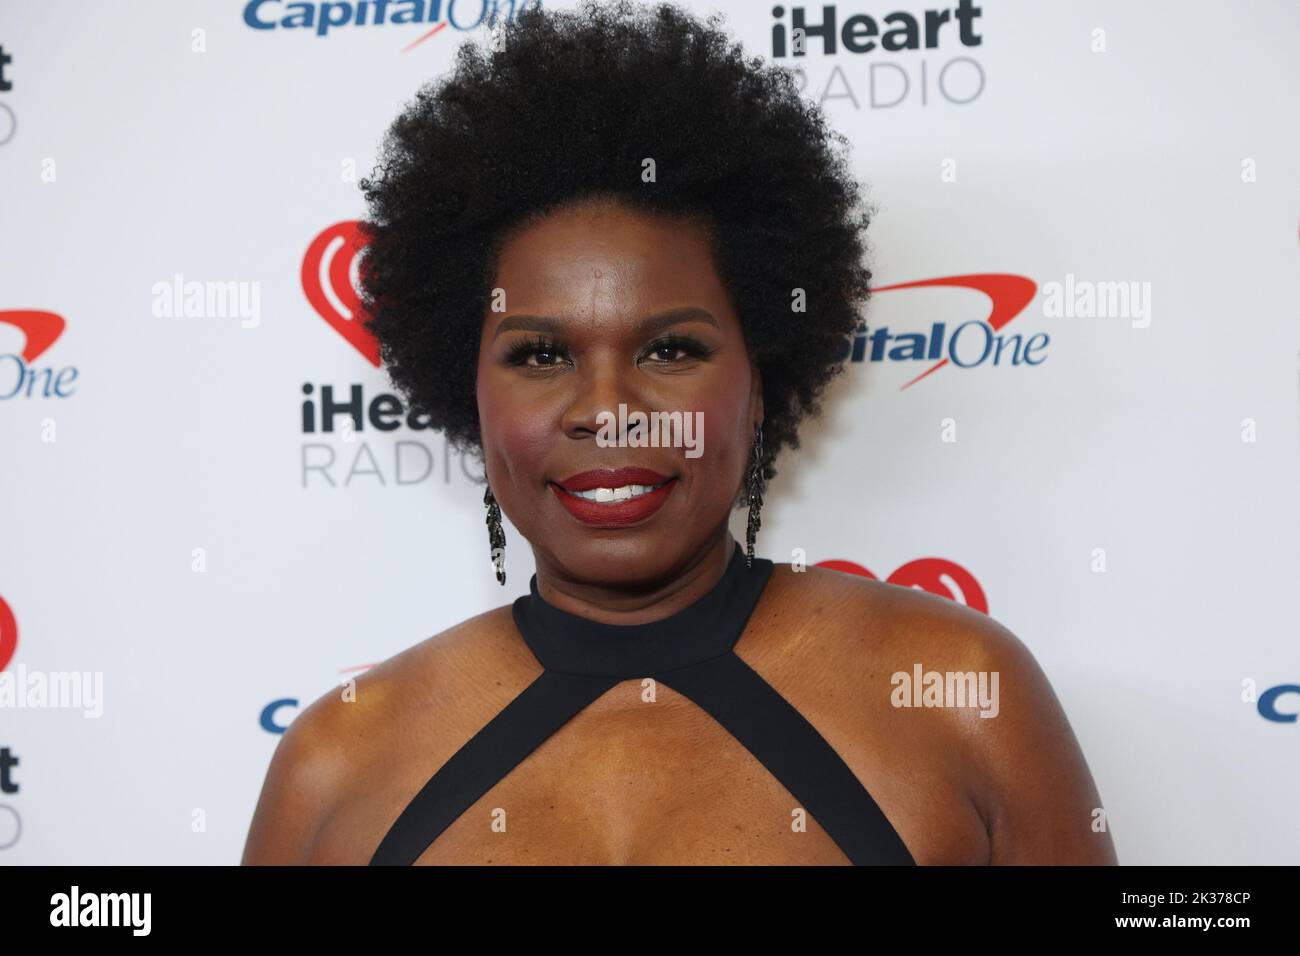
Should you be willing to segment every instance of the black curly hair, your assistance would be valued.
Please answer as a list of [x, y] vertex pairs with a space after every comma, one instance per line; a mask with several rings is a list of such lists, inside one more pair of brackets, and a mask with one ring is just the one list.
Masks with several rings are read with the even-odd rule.
[[[708, 226], [719, 276], [730, 292], [764, 387], [762, 482], [775, 476], [774, 460], [785, 444], [797, 449], [800, 419], [819, 413], [823, 389], [842, 364], [870, 289], [862, 235], [871, 218], [843, 156], [844, 137], [828, 128], [819, 108], [800, 98], [792, 72], [745, 55], [719, 28], [719, 13], [702, 22], [673, 4], [586, 3], [576, 10], [551, 12], [526, 4], [489, 47], [463, 43], [450, 76], [423, 86], [386, 131], [375, 170], [359, 182], [370, 211], [360, 228], [368, 243], [360, 267], [361, 300], [394, 386], [456, 448], [483, 456], [475, 388], [480, 332], [495, 279], [497, 257], [506, 236], [564, 204], [612, 196], [638, 211], [700, 220]], [[792, 311], [794, 289], [805, 290], [806, 311]], [[645, 159], [655, 160], [655, 182], [642, 181]]]

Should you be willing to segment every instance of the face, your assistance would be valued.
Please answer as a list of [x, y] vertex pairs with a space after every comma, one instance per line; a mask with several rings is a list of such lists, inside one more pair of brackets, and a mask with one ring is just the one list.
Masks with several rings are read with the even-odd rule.
[[495, 285], [502, 292], [482, 325], [477, 374], [477, 397], [487, 477], [502, 510], [532, 546], [539, 571], [580, 582], [618, 586], [666, 577], [686, 566], [723, 535], [748, 465], [755, 424], [762, 422], [761, 382], [746, 350], [741, 324], [714, 264], [706, 230], [697, 222], [657, 217], [616, 204], [591, 202], [567, 207], [511, 235], [501, 248]]

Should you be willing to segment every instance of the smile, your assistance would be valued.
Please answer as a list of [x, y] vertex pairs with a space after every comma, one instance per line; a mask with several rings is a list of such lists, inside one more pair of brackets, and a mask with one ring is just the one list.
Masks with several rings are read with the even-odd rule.
[[677, 477], [668, 477], [643, 469], [624, 469], [619, 472], [589, 472], [566, 479], [563, 484], [552, 482], [548, 483], [558, 500], [572, 518], [584, 525], [607, 529], [620, 528], [644, 523], [660, 510], [677, 485]]

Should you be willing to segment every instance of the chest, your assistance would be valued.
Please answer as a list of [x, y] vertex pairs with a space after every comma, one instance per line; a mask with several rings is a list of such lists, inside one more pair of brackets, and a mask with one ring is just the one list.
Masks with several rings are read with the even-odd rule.
[[[712, 717], [667, 686], [630, 681], [620, 683], [562, 727], [463, 812], [416, 860], [422, 865], [848, 865], [846, 854], [781, 782]], [[914, 760], [905, 779], [868, 766], [865, 781], [919, 862], [980, 862], [980, 824], [938, 795], [951, 794], [951, 785], [927, 780]], [[389, 764], [410, 768], [355, 803], [332, 826], [317, 855], [339, 858], [376, 845], [391, 817], [391, 808], [419, 789], [430, 770], [414, 752]], [[873, 748], [846, 747], [851, 766]]]
[[423, 854], [418, 863], [569, 864], [600, 865], [847, 864], [847, 858], [781, 783], [713, 719], [667, 687], [626, 682], [573, 719], [471, 807]]

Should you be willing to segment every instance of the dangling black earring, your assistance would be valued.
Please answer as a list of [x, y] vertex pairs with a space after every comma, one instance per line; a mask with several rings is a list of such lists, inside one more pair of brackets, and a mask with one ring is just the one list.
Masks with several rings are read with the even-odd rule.
[[750, 468], [747, 478], [747, 498], [749, 506], [747, 534], [747, 567], [752, 567], [755, 539], [761, 523], [762, 491], [763, 478], [762, 471], [763, 446], [762, 441], [762, 427], [760, 423], [755, 429], [755, 437]]
[[505, 536], [501, 521], [501, 512], [498, 504], [493, 495], [489, 484], [486, 490], [483, 501], [487, 509], [486, 523], [488, 527], [492, 560], [495, 566], [496, 574], [499, 583], [504, 586], [506, 579], [504, 567], [504, 558]]

